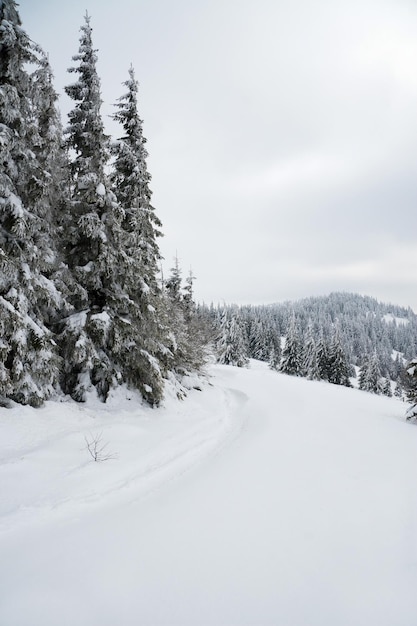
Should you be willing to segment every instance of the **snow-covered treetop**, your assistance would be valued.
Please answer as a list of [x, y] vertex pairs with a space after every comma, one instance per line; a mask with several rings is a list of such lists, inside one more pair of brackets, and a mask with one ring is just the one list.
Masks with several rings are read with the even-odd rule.
[[100, 113], [102, 103], [99, 78], [96, 70], [97, 55], [92, 43], [92, 29], [90, 25], [90, 17], [86, 13], [85, 18], [85, 24], [81, 26], [79, 53], [73, 56], [73, 60], [79, 62], [76, 66], [69, 68], [69, 72], [79, 74], [79, 80], [73, 84], [65, 87], [66, 94], [77, 103], [75, 107], [69, 114], [69, 125], [66, 131], [68, 138], [68, 144], [77, 154], [73, 169], [79, 177], [85, 172], [104, 172], [104, 167], [109, 158], [108, 149], [108, 138], [104, 132], [104, 127]]

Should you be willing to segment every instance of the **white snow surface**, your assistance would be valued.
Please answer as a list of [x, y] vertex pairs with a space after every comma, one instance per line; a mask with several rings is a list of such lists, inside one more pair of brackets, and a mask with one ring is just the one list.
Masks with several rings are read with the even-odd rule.
[[385, 314], [382, 319], [387, 323], [391, 323], [395, 322], [397, 326], [405, 326], [409, 324], [409, 320], [407, 318], [399, 317], [395, 316], [391, 314]]
[[106, 191], [105, 187], [103, 183], [99, 183], [96, 188], [96, 191], [97, 195], [101, 196], [105, 196], [106, 192]]
[[[119, 389], [105, 406], [91, 398], [84, 406], [69, 402], [48, 402], [44, 408], [17, 407], [11, 410], [0, 409], [0, 624], [6, 626], [270, 626], [410, 626], [417, 623], [417, 488], [417, 426], [404, 420], [405, 404], [397, 400], [342, 387], [291, 377], [269, 371], [265, 365], [252, 361], [249, 369], [210, 365], [210, 380], [181, 402], [168, 395], [163, 408], [154, 410], [141, 406], [138, 396]], [[91, 460], [84, 440], [99, 435], [114, 459], [99, 463]]]
[[102, 312], [95, 314], [91, 315], [91, 320], [102, 322], [102, 324], [106, 327], [110, 326], [111, 320], [110, 316], [107, 311], [102, 311]]

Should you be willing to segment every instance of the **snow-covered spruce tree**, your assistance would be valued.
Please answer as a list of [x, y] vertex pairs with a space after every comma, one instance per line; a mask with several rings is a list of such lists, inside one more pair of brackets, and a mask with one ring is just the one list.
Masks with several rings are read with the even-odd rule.
[[39, 68], [40, 48], [31, 42], [22, 27], [14, 0], [0, 0], [0, 158], [2, 165], [0, 172], [0, 338], [0, 397], [9, 398], [21, 403], [37, 406], [57, 389], [60, 363], [55, 342], [48, 325], [56, 316], [62, 300], [51, 278], [56, 265], [56, 253], [52, 235], [51, 172], [47, 170], [49, 163], [43, 160], [41, 147], [49, 142], [43, 131], [54, 112], [53, 107], [42, 117], [39, 111], [39, 93], [33, 71]]
[[280, 352], [277, 352], [275, 346], [271, 345], [269, 357], [268, 362], [269, 368], [274, 371], [279, 371], [280, 368], [281, 356]]
[[307, 330], [303, 353], [303, 375], [311, 380], [318, 380], [322, 377], [320, 375], [316, 341], [314, 340], [313, 326], [310, 320]]
[[180, 376], [189, 372], [199, 370], [206, 360], [206, 345], [207, 331], [203, 318], [198, 317], [193, 299], [193, 282], [194, 278], [191, 272], [186, 281], [186, 286], [182, 289], [182, 278], [178, 260], [176, 256], [174, 265], [171, 269], [171, 273], [165, 284], [165, 306], [170, 329], [170, 341], [169, 346], [173, 357], [171, 365], [174, 372]]
[[365, 354], [362, 359], [362, 362], [359, 369], [358, 377], [358, 381], [359, 389], [363, 390], [367, 390], [366, 388], [366, 384], [370, 360], [368, 354]]
[[248, 348], [248, 357], [269, 363], [271, 359], [271, 355], [273, 352], [275, 364], [280, 362], [281, 352], [280, 337], [274, 324], [268, 315], [266, 310], [261, 310], [253, 318], [251, 308], [247, 309], [240, 307], [240, 316], [244, 325], [247, 338]]
[[269, 360], [272, 348], [275, 353], [277, 361], [280, 363], [282, 354], [281, 345], [281, 337], [279, 333], [276, 328], [271, 322], [268, 330], [267, 331], [269, 347]]
[[381, 393], [381, 376], [377, 354], [375, 352], [371, 357], [367, 356], [365, 357], [359, 373], [359, 389], [377, 394]]
[[225, 309], [222, 318], [220, 328], [220, 332], [217, 344], [218, 362], [227, 365], [233, 365], [239, 367], [244, 367], [248, 365], [247, 348], [241, 323], [236, 308], [229, 311]]
[[407, 398], [411, 405], [406, 414], [407, 420], [417, 420], [417, 358], [415, 358], [410, 361], [406, 367], [406, 375], [405, 379], [406, 383], [406, 392]]
[[139, 116], [137, 99], [138, 87], [133, 68], [129, 68], [129, 79], [123, 84], [128, 91], [116, 103], [117, 111], [112, 117], [123, 127], [124, 135], [111, 147], [115, 158], [111, 177], [114, 193], [123, 212], [122, 228], [123, 240], [123, 252], [120, 256], [118, 267], [119, 282], [124, 297], [114, 304], [119, 314], [117, 328], [118, 340], [115, 345], [115, 354], [125, 373], [126, 380], [140, 390], [149, 403], [158, 404], [163, 393], [163, 378], [166, 368], [172, 364], [172, 354], [168, 347], [168, 327], [164, 321], [162, 291], [158, 280], [160, 255], [157, 239], [161, 234], [161, 224], [151, 203], [150, 177], [146, 161], [148, 154], [145, 146], [146, 140], [143, 135], [143, 123]]
[[328, 352], [328, 379], [330, 383], [347, 386], [350, 387], [351, 385], [349, 378], [349, 365], [344, 351], [342, 346], [339, 329], [335, 326], [333, 333]]
[[390, 380], [387, 378], [384, 383], [382, 389], [382, 394], [387, 396], [388, 397], [392, 397], [392, 393], [391, 384]]
[[319, 378], [323, 380], [329, 380], [329, 347], [323, 333], [321, 333], [316, 347], [318, 368], [319, 374]]
[[177, 255], [174, 260], [174, 264], [170, 271], [169, 277], [164, 284], [164, 298], [166, 315], [169, 320], [169, 325], [170, 329], [168, 346], [172, 357], [171, 368], [180, 375], [186, 373], [187, 367], [185, 366], [186, 360], [187, 345], [186, 332], [181, 290], [182, 280], [181, 271]]
[[57, 289], [62, 295], [60, 310], [58, 314], [54, 319], [54, 330], [58, 326], [63, 316], [69, 315], [73, 309], [68, 297], [80, 289], [66, 263], [66, 253], [65, 249], [67, 229], [71, 227], [71, 215], [68, 209], [69, 205], [70, 186], [68, 153], [64, 146], [63, 132], [61, 116], [57, 107], [58, 97], [53, 85], [53, 75], [48, 58], [41, 49], [37, 49], [38, 65], [33, 73], [34, 87], [33, 107], [38, 121], [39, 133], [38, 142], [34, 150], [42, 168], [44, 194], [39, 199], [39, 208], [51, 225], [53, 239], [57, 248], [55, 269], [51, 277]]
[[172, 301], [177, 301], [175, 302], [180, 303], [182, 298], [181, 296], [182, 274], [179, 262], [178, 256], [175, 256], [174, 260], [174, 264], [170, 271], [169, 278], [165, 282], [165, 290], [169, 295]]
[[404, 367], [404, 361], [402, 356], [397, 352], [395, 360], [393, 363], [393, 374], [392, 378], [397, 381], [400, 380], [401, 376], [403, 375]]
[[295, 317], [292, 316], [287, 332], [285, 345], [282, 354], [282, 362], [279, 370], [284, 373], [296, 376], [302, 376], [302, 347], [295, 321]]
[[398, 382], [397, 381], [394, 391], [394, 397], [403, 400], [403, 389], [400, 383]]
[[195, 278], [191, 269], [185, 281], [182, 298], [188, 348], [187, 353], [188, 362], [193, 370], [199, 370], [206, 361], [207, 357], [207, 345], [210, 339], [209, 332], [204, 317], [200, 316], [194, 300], [194, 293], [193, 289]]
[[183, 298], [184, 306], [187, 316], [188, 317], [192, 316], [194, 310], [195, 312], [194, 291], [194, 282], [196, 278], [193, 274], [191, 267], [189, 273], [185, 281], [185, 285], [183, 288]]
[[105, 400], [111, 386], [124, 380], [120, 365], [114, 357], [116, 344], [118, 340], [114, 301], [124, 297], [118, 276], [124, 241], [122, 225], [124, 213], [111, 190], [105, 170], [109, 157], [109, 141], [105, 134], [100, 111], [101, 106], [100, 83], [96, 68], [97, 56], [92, 44], [92, 31], [89, 18], [87, 14], [81, 30], [79, 53], [72, 58], [79, 64], [68, 71], [78, 74], [78, 81], [64, 88], [76, 105], [69, 113], [69, 123], [66, 130], [67, 145], [73, 156], [70, 165], [71, 180], [65, 241], [66, 259], [74, 280], [71, 298], [74, 313], [63, 320], [60, 342], [65, 364], [62, 380], [63, 390], [79, 401], [84, 401], [86, 392], [94, 386], [100, 398]]
[[38, 141], [35, 147], [35, 154], [42, 168], [42, 174], [49, 184], [42, 184], [44, 193], [42, 199], [45, 206], [45, 215], [55, 224], [60, 220], [66, 190], [65, 186], [68, 180], [68, 163], [66, 152], [63, 148], [63, 131], [61, 117], [57, 108], [58, 96], [53, 85], [53, 76], [48, 58], [42, 50], [37, 49], [38, 65], [32, 75], [34, 85], [32, 102], [38, 125]]
[[259, 317], [250, 325], [249, 340], [249, 351], [251, 358], [263, 361], [268, 361], [271, 351], [270, 338], [267, 332], [266, 325]]

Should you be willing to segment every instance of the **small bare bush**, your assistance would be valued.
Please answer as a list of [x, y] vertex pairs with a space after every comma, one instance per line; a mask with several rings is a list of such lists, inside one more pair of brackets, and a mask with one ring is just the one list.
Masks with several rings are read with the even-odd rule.
[[94, 434], [90, 433], [89, 437], [84, 437], [86, 448], [92, 458], [95, 462], [101, 462], [109, 460], [117, 459], [118, 455], [107, 450], [108, 443], [103, 441], [102, 434], [104, 433], [100, 432], [101, 433]]

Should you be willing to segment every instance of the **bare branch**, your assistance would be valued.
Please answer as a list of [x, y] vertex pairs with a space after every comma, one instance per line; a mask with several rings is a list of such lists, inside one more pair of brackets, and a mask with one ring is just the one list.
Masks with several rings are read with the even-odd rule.
[[108, 444], [103, 442], [102, 438], [103, 432], [94, 434], [90, 433], [89, 437], [88, 439], [85, 435], [84, 439], [86, 444], [86, 448], [92, 458], [96, 462], [101, 462], [118, 458], [117, 454], [106, 451]]

